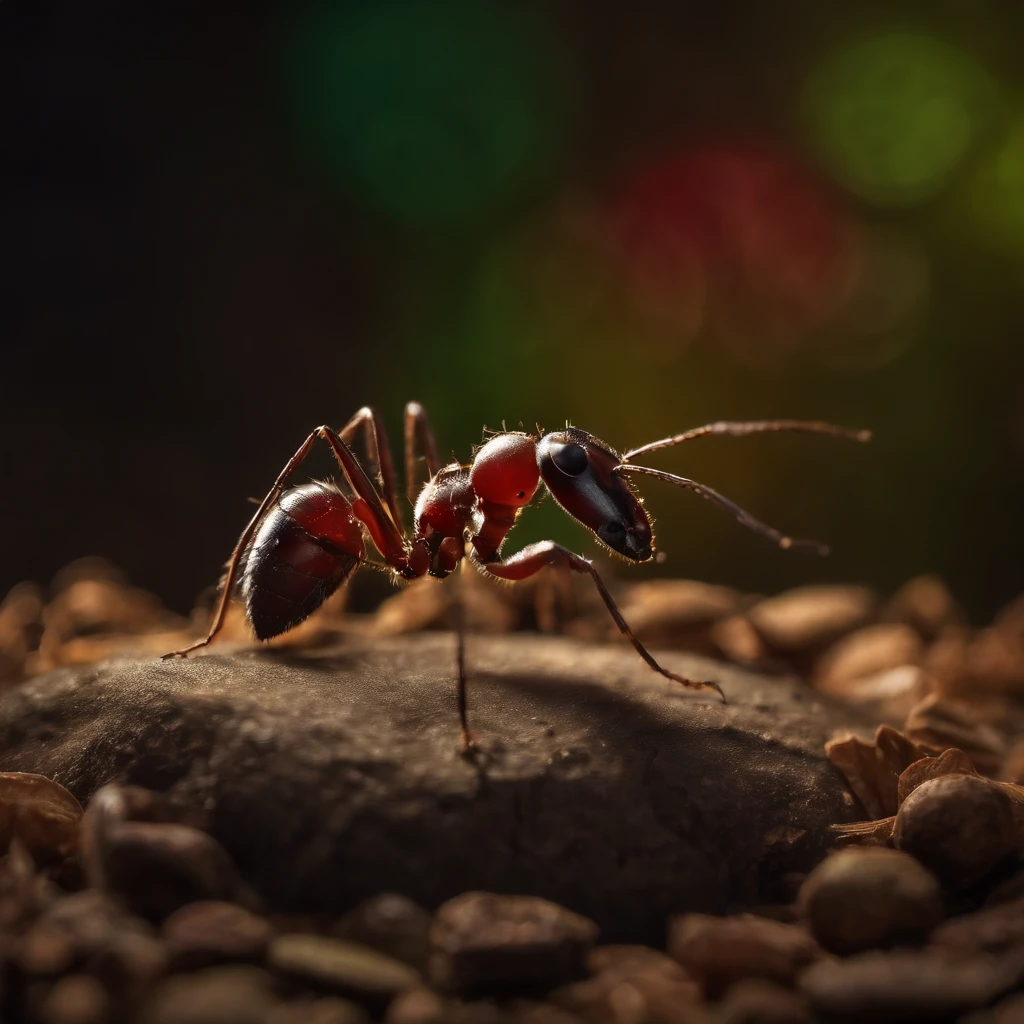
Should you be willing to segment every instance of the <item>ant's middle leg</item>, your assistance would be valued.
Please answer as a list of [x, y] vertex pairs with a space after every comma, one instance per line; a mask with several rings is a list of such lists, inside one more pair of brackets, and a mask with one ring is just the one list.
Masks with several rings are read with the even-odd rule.
[[551, 541], [545, 541], [530, 545], [501, 563], [487, 564], [483, 566], [489, 573], [503, 579], [515, 581], [525, 579], [548, 567], [567, 569], [591, 577], [604, 603], [620, 631], [652, 670], [689, 688], [715, 690], [725, 703], [725, 697], [719, 685], [712, 681], [702, 681], [692, 680], [669, 671], [661, 666], [633, 633], [600, 576], [590, 561]]

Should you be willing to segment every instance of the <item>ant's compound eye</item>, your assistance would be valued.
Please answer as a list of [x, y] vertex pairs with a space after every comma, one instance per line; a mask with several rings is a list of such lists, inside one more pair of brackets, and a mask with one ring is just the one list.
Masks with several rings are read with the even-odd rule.
[[589, 459], [585, 448], [578, 444], [570, 442], [553, 449], [551, 454], [552, 460], [557, 468], [566, 475], [574, 477], [581, 475], [587, 468], [589, 464]]

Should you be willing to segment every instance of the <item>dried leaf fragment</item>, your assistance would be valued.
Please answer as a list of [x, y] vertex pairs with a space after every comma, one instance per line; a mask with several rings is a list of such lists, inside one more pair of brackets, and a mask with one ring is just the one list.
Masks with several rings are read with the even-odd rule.
[[895, 814], [898, 809], [898, 779], [905, 768], [926, 754], [908, 737], [889, 726], [882, 725], [876, 731], [872, 743], [854, 735], [836, 738], [828, 742], [825, 747], [827, 757], [844, 777], [850, 789], [860, 802], [871, 819], [879, 819]]
[[79, 824], [84, 812], [75, 797], [61, 785], [41, 775], [30, 773], [8, 772], [0, 774], [0, 854], [7, 851], [13, 839], [18, 838], [22, 842], [37, 863], [42, 864], [60, 861], [74, 852], [78, 847]]

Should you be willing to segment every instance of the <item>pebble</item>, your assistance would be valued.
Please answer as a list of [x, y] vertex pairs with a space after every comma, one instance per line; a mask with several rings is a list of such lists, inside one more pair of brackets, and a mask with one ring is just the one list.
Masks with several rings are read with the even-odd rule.
[[937, 636], [943, 628], [960, 620], [961, 613], [950, 590], [939, 576], [931, 574], [914, 577], [900, 587], [885, 605], [881, 616], [884, 620], [905, 623], [930, 640]]
[[1024, 1019], [1024, 993], [1016, 993], [989, 1010], [971, 1014], [963, 1018], [961, 1024], [1020, 1024]]
[[173, 976], [163, 981], [144, 1006], [133, 1024], [266, 1024], [269, 1013], [279, 1003], [273, 979], [267, 972], [256, 967], [231, 965], [214, 967], [187, 974]]
[[705, 638], [710, 624], [734, 614], [742, 607], [743, 596], [732, 588], [690, 580], [657, 580], [633, 585], [626, 593], [622, 608], [622, 612], [636, 636], [644, 642], [664, 646], [691, 647], [694, 641]]
[[200, 901], [185, 905], [171, 914], [163, 924], [162, 933], [173, 969], [192, 969], [226, 961], [258, 961], [263, 958], [272, 933], [268, 920], [235, 904], [221, 901]]
[[877, 623], [857, 630], [834, 643], [817, 661], [814, 671], [813, 684], [821, 691], [844, 699], [858, 692], [857, 681], [903, 666], [916, 666], [924, 657], [924, 645], [918, 633], [909, 626], [899, 623]]
[[416, 987], [399, 994], [389, 1005], [384, 1020], [385, 1024], [442, 1024], [447, 1018], [447, 1008], [445, 1000], [431, 989], [424, 987]]
[[722, 619], [711, 626], [709, 633], [710, 640], [723, 656], [739, 664], [754, 665], [763, 661], [766, 657], [765, 646], [760, 636], [748, 618], [741, 614]]
[[974, 776], [951, 774], [925, 782], [913, 791], [902, 804], [896, 817], [893, 838], [896, 847], [912, 855], [937, 875], [941, 882], [952, 888], [964, 888], [978, 880], [1019, 847], [1013, 804], [997, 783]]
[[351, 1001], [335, 997], [327, 997], [318, 999], [282, 1004], [271, 1009], [265, 1020], [265, 1024], [371, 1024], [371, 1017], [363, 1007]]
[[799, 893], [799, 909], [820, 945], [828, 951], [842, 955], [923, 937], [943, 919], [943, 904], [939, 880], [908, 854], [886, 849], [850, 849], [833, 854], [812, 871]]
[[1024, 947], [1024, 900], [1017, 900], [964, 915], [950, 920], [937, 929], [931, 937], [931, 944], [937, 947], [967, 953], [983, 952], [998, 953], [1016, 947]]
[[406, 897], [395, 893], [382, 893], [363, 902], [344, 915], [331, 930], [332, 936], [374, 948], [406, 963], [421, 971], [426, 969], [429, 946], [431, 916], [425, 909]]
[[835, 961], [824, 961], [808, 969], [801, 978], [799, 987], [816, 1010], [832, 1019], [863, 1021], [876, 1020], [948, 1020], [965, 1011], [986, 1005], [1017, 982], [1021, 969], [986, 956], [967, 958], [946, 956], [934, 951], [900, 950], [886, 953], [870, 952]]
[[446, 902], [437, 911], [431, 930], [431, 979], [438, 988], [461, 993], [550, 988], [582, 975], [586, 956], [598, 936], [597, 924], [559, 905], [539, 897], [498, 895], [471, 891]]
[[105, 988], [96, 978], [83, 974], [71, 974], [57, 981], [43, 999], [39, 1008], [40, 1024], [104, 1024], [109, 1019], [110, 1001]]
[[779, 651], [800, 651], [824, 646], [865, 623], [874, 613], [877, 599], [867, 587], [841, 585], [822, 585], [796, 588], [758, 603], [748, 613], [750, 620], [767, 643]]
[[147, 917], [161, 919], [179, 907], [198, 900], [215, 900], [229, 898], [239, 892], [240, 884], [233, 862], [221, 844], [205, 832], [191, 826], [172, 822], [132, 820], [135, 815], [153, 810], [146, 804], [155, 801], [155, 796], [137, 788], [109, 785], [101, 788], [90, 802], [83, 819], [83, 857], [86, 875], [91, 885], [116, 895], [135, 912]]
[[801, 995], [770, 981], [759, 979], [745, 979], [732, 986], [719, 1005], [714, 1020], [716, 1024], [813, 1024], [814, 1017], [808, 1001]]
[[606, 1024], [633, 1024], [639, 1020], [671, 1024], [692, 1020], [698, 1014], [701, 995], [699, 986], [677, 962], [664, 954], [646, 947], [613, 945], [595, 948], [588, 959], [587, 968], [593, 972], [592, 977], [557, 989], [549, 995], [550, 1002], [586, 1020]]
[[792, 985], [799, 972], [821, 956], [821, 951], [814, 939], [803, 927], [746, 914], [723, 918], [700, 914], [688, 914], [670, 921], [667, 946], [669, 954], [701, 982], [706, 997], [715, 998], [743, 978], [763, 978], [785, 985]]
[[269, 966], [282, 974], [334, 990], [375, 1005], [386, 1003], [396, 995], [419, 984], [420, 974], [408, 965], [368, 947], [326, 936], [294, 933], [275, 937], [269, 945], [267, 959]]

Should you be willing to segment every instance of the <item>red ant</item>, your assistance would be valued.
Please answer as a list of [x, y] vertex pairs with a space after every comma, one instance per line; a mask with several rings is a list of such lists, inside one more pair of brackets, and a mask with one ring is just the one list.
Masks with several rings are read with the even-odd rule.
[[[576, 426], [538, 435], [502, 430], [479, 447], [470, 465], [442, 465], [424, 408], [414, 401], [405, 408], [405, 467], [408, 500], [415, 506], [413, 535], [406, 535], [396, 490], [394, 469], [382, 420], [373, 408], [363, 407], [339, 432], [325, 425], [313, 430], [285, 466], [239, 538], [231, 556], [212, 625], [205, 639], [164, 657], [183, 656], [210, 643], [222, 629], [230, 599], [239, 575], [246, 613], [258, 639], [267, 640], [303, 622], [366, 561], [366, 536], [397, 579], [446, 578], [468, 553], [475, 565], [493, 576], [512, 581], [527, 579], [550, 565], [590, 576], [620, 631], [654, 671], [689, 688], [712, 688], [725, 700], [718, 683], [691, 680], [664, 669], [634, 635], [591, 562], [552, 541], [538, 542], [503, 560], [500, 553], [505, 538], [542, 483], [565, 512], [593, 532], [607, 548], [633, 562], [650, 561], [654, 553], [651, 522], [626, 474], [645, 474], [691, 490], [732, 514], [739, 522], [786, 548], [805, 547], [825, 555], [829, 550], [819, 542], [793, 539], [766, 525], [708, 486], [680, 476], [632, 463], [634, 458], [699, 437], [785, 431], [813, 432], [858, 441], [869, 440], [870, 432], [848, 430], [825, 423], [788, 420], [714, 423], [648, 444], [622, 454]], [[286, 482], [320, 438], [327, 442], [339, 464], [351, 494], [332, 482], [311, 482], [285, 491]], [[459, 622], [457, 698], [464, 750], [473, 747], [467, 717], [462, 628]], [[349, 447], [361, 430], [373, 478], [362, 468]], [[430, 478], [416, 494], [416, 462], [422, 452]]]

